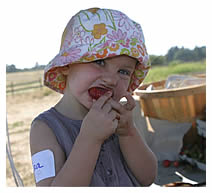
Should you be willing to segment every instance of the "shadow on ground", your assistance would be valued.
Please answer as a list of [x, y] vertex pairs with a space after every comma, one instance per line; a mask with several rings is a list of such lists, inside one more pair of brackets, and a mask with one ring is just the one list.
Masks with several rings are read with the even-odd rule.
[[182, 182], [194, 184], [205, 182], [206, 182], [206, 172], [198, 169], [199, 168], [197, 168], [185, 163], [181, 163], [179, 167], [169, 166], [171, 167], [165, 168], [162, 164], [162, 162], [159, 162], [158, 165], [158, 175], [154, 183], [155, 185], [162, 186], [171, 183], [178, 182]]

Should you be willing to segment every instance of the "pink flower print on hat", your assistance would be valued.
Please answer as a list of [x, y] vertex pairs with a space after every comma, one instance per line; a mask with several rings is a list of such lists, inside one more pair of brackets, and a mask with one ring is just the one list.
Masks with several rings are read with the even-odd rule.
[[125, 14], [116, 10], [108, 9], [90, 8], [92, 9], [82, 10], [72, 17], [68, 23], [63, 33], [61, 43], [60, 51], [49, 64], [45, 67], [44, 84], [57, 92], [63, 93], [66, 83], [66, 76], [62, 75], [63, 68], [66, 68], [75, 63], [85, 63], [97, 60], [120, 55], [127, 55], [138, 60], [138, 63], [133, 74], [128, 91], [133, 92], [144, 79], [150, 67], [149, 57], [146, 48], [142, 29], [140, 25], [132, 20]]
[[82, 26], [80, 26], [74, 29], [74, 36], [73, 38], [76, 44], [77, 43], [80, 45], [84, 43], [85, 30], [84, 30]]
[[116, 42], [116, 41], [119, 42], [124, 41], [127, 35], [127, 32], [125, 32], [123, 33], [121, 29], [117, 29], [119, 30], [117, 32], [113, 30], [112, 33], [113, 34], [108, 34], [107, 36], [109, 40]]
[[80, 58], [80, 55], [81, 49], [77, 48], [72, 48], [68, 50], [63, 52], [62, 54], [61, 52], [61, 56], [58, 62], [65, 64], [67, 63], [71, 63], [71, 62], [76, 60]]
[[118, 11], [114, 11], [112, 12], [114, 16], [114, 20], [117, 21], [118, 21], [118, 25], [119, 27], [123, 27], [128, 31], [131, 29], [129, 28], [134, 29], [134, 27], [131, 23], [128, 17], [124, 14]]

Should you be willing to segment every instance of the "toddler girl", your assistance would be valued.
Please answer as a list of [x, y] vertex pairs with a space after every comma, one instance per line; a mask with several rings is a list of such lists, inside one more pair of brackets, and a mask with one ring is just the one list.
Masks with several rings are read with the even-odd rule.
[[[148, 186], [152, 184], [155, 178], [157, 171], [157, 159], [139, 134], [133, 122], [132, 111], [135, 106], [135, 102], [132, 96], [133, 91], [140, 85], [147, 73], [150, 66], [148, 62], [149, 58], [145, 47], [143, 33], [140, 25], [128, 18], [126, 15], [119, 11], [108, 9], [91, 8], [93, 9], [82, 10], [71, 18], [64, 31], [59, 54], [45, 67], [44, 84], [50, 88], [64, 95], [61, 100], [53, 107], [42, 113], [33, 120], [30, 133], [30, 143], [35, 180], [37, 186]], [[124, 97], [128, 100], [126, 104], [121, 104], [120, 99]]]

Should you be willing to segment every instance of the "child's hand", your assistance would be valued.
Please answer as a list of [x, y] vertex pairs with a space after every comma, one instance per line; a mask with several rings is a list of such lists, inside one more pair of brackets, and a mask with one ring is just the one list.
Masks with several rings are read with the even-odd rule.
[[117, 102], [112, 99], [109, 100], [110, 103], [113, 108], [117, 113], [120, 117], [118, 122], [118, 126], [116, 130], [116, 133], [121, 136], [127, 136], [132, 135], [132, 129], [134, 129], [135, 128], [133, 122], [133, 115], [132, 111], [136, 105], [134, 100], [130, 93], [127, 92], [123, 97], [126, 97], [127, 101], [127, 103], [123, 105]]
[[87, 138], [85, 139], [91, 140], [94, 142], [98, 142], [103, 143], [105, 139], [106, 139], [116, 131], [118, 125], [118, 121], [116, 118], [117, 114], [115, 110], [113, 110], [111, 104], [107, 101], [111, 98], [112, 94], [111, 92], [107, 92], [105, 95], [101, 96], [98, 100], [94, 100], [93, 104], [88, 113], [85, 117], [82, 124], [80, 132]]

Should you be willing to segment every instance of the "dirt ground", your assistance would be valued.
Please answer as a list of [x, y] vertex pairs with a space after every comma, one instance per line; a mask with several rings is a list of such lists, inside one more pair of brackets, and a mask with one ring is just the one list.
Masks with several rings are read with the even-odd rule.
[[[35, 186], [31, 161], [30, 156], [31, 158], [29, 143], [29, 132], [31, 123], [33, 119], [40, 113], [46, 110], [56, 103], [62, 95], [49, 91], [49, 88], [42, 88], [42, 90], [38, 89], [33, 91], [20, 94], [12, 95], [7, 96], [6, 100], [7, 110], [7, 116], [9, 131], [12, 155], [15, 163], [15, 166], [19, 174], [22, 179], [25, 186]], [[16, 186], [13, 177], [9, 163], [8, 159], [7, 157], [6, 168], [6, 180], [7, 186]]]
[[[34, 117], [36, 117], [40, 113], [48, 109], [56, 103], [60, 99], [61, 95], [51, 91], [47, 88], [44, 88], [20, 94], [12, 95], [7, 96], [6, 100], [7, 110], [7, 116], [11, 146], [12, 154], [15, 164], [15, 166], [20, 176], [23, 181], [24, 185], [30, 187], [35, 186], [33, 172], [31, 163], [31, 159], [29, 143], [29, 132], [31, 123]], [[195, 168], [191, 168], [186, 165], [182, 165], [178, 168], [172, 167], [168, 168], [164, 168], [161, 163], [159, 163], [158, 174], [157, 178], [152, 186], [162, 186], [165, 184], [178, 181], [187, 182], [194, 184], [196, 183], [205, 181], [206, 173]], [[9, 163], [8, 159], [7, 157], [6, 164], [6, 186], [11, 187], [16, 186]]]

